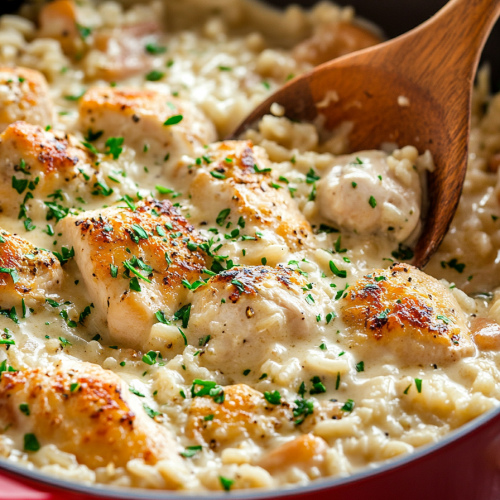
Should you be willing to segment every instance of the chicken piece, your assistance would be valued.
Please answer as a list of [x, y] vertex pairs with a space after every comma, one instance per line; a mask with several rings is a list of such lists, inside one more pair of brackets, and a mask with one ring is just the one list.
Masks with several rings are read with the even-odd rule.
[[172, 315], [182, 302], [187, 291], [182, 284], [183, 279], [193, 283], [199, 276], [205, 264], [204, 257], [192, 244], [201, 242], [199, 235], [180, 213], [169, 201], [160, 202], [150, 199], [139, 203], [134, 211], [129, 208], [113, 207], [64, 218], [61, 222], [63, 233], [75, 250], [75, 258], [95, 307], [102, 325], [101, 332], [106, 334], [106, 323], [112, 342], [140, 349], [149, 338], [151, 328], [155, 321], [155, 313], [162, 309]]
[[[213, 142], [216, 138], [214, 126], [201, 111], [189, 103], [151, 90], [145, 90], [118, 88], [91, 88], [82, 98], [80, 108], [80, 118], [82, 130], [103, 131], [103, 138], [114, 136], [124, 137], [126, 144], [142, 152], [147, 145], [148, 154], [157, 162], [162, 162], [169, 153], [171, 158], [179, 158], [184, 154], [195, 156], [203, 150], [203, 145]], [[180, 122], [165, 126], [168, 119], [176, 121], [175, 116]]]
[[73, 56], [77, 54], [82, 54], [86, 47], [85, 40], [80, 32], [79, 27], [84, 29], [82, 24], [79, 23], [77, 7], [73, 0], [56, 0], [44, 5], [40, 12], [39, 19], [40, 30], [39, 31], [39, 36], [45, 38], [52, 38], [59, 41], [65, 54]]
[[[191, 439], [195, 439], [201, 443], [207, 443], [214, 450], [224, 446], [231, 445], [248, 438], [261, 441], [269, 437], [284, 426], [293, 429], [292, 414], [287, 403], [274, 405], [266, 401], [261, 393], [244, 384], [223, 387], [224, 397], [224, 402], [216, 402], [217, 396], [194, 397], [188, 410], [188, 418], [186, 428], [186, 435]], [[194, 386], [196, 392], [200, 392], [200, 386]], [[208, 417], [213, 414], [213, 418]]]
[[91, 79], [104, 79], [108, 81], [114, 81], [129, 77], [139, 73], [145, 73], [151, 69], [154, 61], [145, 50], [146, 44], [154, 41], [161, 34], [161, 27], [159, 23], [153, 20], [140, 22], [111, 29], [93, 25], [99, 22], [95, 18], [95, 12], [87, 10], [88, 6], [76, 3], [72, 0], [56, 0], [45, 5], [41, 10], [39, 19], [40, 27], [39, 36], [53, 38], [59, 41], [65, 54], [83, 61], [86, 76]]
[[35, 70], [20, 67], [16, 68], [2, 67], [0, 70], [0, 132], [3, 132], [11, 123], [22, 120], [35, 125], [47, 126], [53, 122], [53, 108], [45, 78], [41, 73]]
[[471, 320], [471, 334], [477, 347], [481, 350], [500, 350], [500, 325], [496, 322], [486, 318], [476, 317]]
[[240, 384], [223, 387], [215, 396], [195, 396], [198, 392], [203, 391], [204, 386], [195, 383], [191, 392], [192, 399], [188, 411], [188, 418], [186, 428], [186, 435], [190, 438], [202, 443], [208, 443], [212, 449], [217, 449], [222, 446], [233, 446], [238, 442], [248, 438], [261, 442], [278, 432], [290, 432], [298, 430], [304, 432], [310, 432], [318, 422], [330, 418], [342, 419], [341, 404], [328, 401], [317, 403], [299, 398], [293, 403], [283, 401], [277, 405], [269, 403], [262, 393], [244, 384]]
[[146, 21], [134, 25], [124, 26], [109, 30], [101, 30], [95, 34], [94, 41], [95, 50], [91, 51], [85, 60], [86, 74], [90, 79], [103, 79], [110, 82], [124, 79], [140, 73], [144, 74], [153, 68], [153, 58], [147, 54], [144, 48], [148, 42], [151, 43], [161, 32], [161, 26], [155, 21]]
[[14, 122], [0, 136], [0, 211], [7, 215], [18, 216], [20, 204], [26, 205], [26, 215], [29, 211], [30, 199], [46, 197], [57, 189], [64, 189], [65, 193], [71, 192], [75, 193], [83, 191], [87, 186], [94, 186], [96, 172], [92, 166], [94, 156], [87, 150], [73, 137], [62, 132], [52, 131], [44, 131], [41, 127], [22, 122]]
[[359, 26], [345, 22], [329, 22], [319, 25], [313, 36], [297, 45], [292, 52], [293, 57], [299, 62], [311, 64], [315, 66], [347, 54], [373, 46], [382, 42], [381, 38], [368, 30]]
[[45, 302], [45, 297], [61, 284], [63, 278], [63, 274], [59, 260], [49, 251], [39, 249], [26, 240], [0, 229], [0, 308], [8, 308], [20, 306], [23, 298], [28, 306], [34, 306], [37, 301]]
[[464, 313], [451, 293], [437, 280], [406, 264], [395, 264], [387, 270], [376, 270], [359, 280], [348, 289], [347, 295], [341, 304], [341, 316], [347, 327], [350, 340], [350, 347], [364, 353], [365, 358], [382, 356], [378, 346], [398, 357], [400, 361], [408, 365], [429, 363], [443, 365], [474, 354], [475, 350], [471, 340]]
[[326, 453], [328, 446], [324, 440], [311, 434], [305, 434], [277, 447], [265, 455], [258, 463], [258, 465], [275, 474], [277, 473], [284, 472], [291, 467], [297, 467], [305, 470], [309, 470], [314, 467], [323, 470]]
[[212, 277], [205, 286], [198, 288], [194, 294], [192, 305], [189, 329], [186, 333], [190, 344], [199, 345], [199, 339], [209, 335], [210, 339], [200, 355], [200, 363], [211, 369], [217, 369], [226, 374], [240, 374], [247, 368], [257, 366], [266, 360], [279, 342], [289, 343], [310, 337], [318, 331], [317, 315], [321, 314], [329, 299], [323, 291], [313, 286], [309, 291], [307, 279], [295, 270], [280, 266], [276, 268], [257, 266], [255, 267], [237, 267]]
[[245, 222], [245, 231], [248, 235], [255, 236], [255, 231], [266, 229], [283, 239], [294, 250], [302, 249], [311, 238], [311, 227], [286, 189], [276, 189], [271, 186], [273, 179], [270, 172], [271, 166], [263, 149], [256, 147], [249, 141], [226, 141], [209, 146], [203, 158], [203, 164], [209, 159], [210, 163], [196, 171], [190, 190], [193, 202], [205, 220], [215, 222], [220, 211], [229, 208], [231, 211], [226, 221], [232, 222], [234, 228], [241, 216]]
[[[408, 159], [403, 162], [404, 173], [389, 167], [387, 154], [379, 151], [367, 151], [345, 156], [336, 157], [333, 169], [317, 184], [317, 201], [321, 216], [338, 227], [361, 234], [379, 233], [401, 242], [408, 238], [419, 225], [421, 209], [421, 192], [419, 176]], [[412, 147], [413, 158], [418, 157], [418, 152]]]
[[[0, 420], [3, 429], [10, 426], [15, 430], [34, 434], [41, 445], [54, 444], [61, 450], [75, 455], [78, 461], [92, 469], [113, 464], [117, 467], [125, 467], [130, 460], [141, 457], [149, 465], [167, 457], [178, 461], [175, 441], [165, 427], [158, 424], [145, 413], [140, 401], [127, 390], [127, 386], [117, 375], [96, 365], [83, 362], [60, 362], [56, 365], [46, 369], [36, 368], [13, 372], [4, 372], [0, 380]], [[29, 413], [20, 409], [27, 404]]]

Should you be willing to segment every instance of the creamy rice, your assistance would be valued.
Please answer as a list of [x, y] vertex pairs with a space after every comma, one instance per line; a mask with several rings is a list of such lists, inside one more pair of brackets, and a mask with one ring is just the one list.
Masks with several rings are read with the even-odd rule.
[[[312, 68], [308, 50], [324, 26], [366, 26], [367, 36], [377, 36], [372, 27], [355, 18], [353, 10], [322, 2], [308, 12], [294, 6], [281, 13], [244, 0], [169, 2], [123, 6], [115, 2], [80, 2], [75, 36], [60, 37], [37, 28], [38, 7], [24, 6], [20, 15], [0, 17], [0, 101], [13, 105], [5, 125], [19, 119], [43, 126], [54, 142], [53, 130], [71, 134], [81, 157], [99, 151], [76, 178], [60, 180], [62, 191], [50, 188], [50, 179], [32, 187], [10, 185], [11, 177], [24, 180], [21, 163], [5, 132], [0, 141], [0, 235], [16, 234], [40, 248], [58, 252], [64, 264], [60, 286], [42, 288], [38, 296], [26, 294], [25, 310], [8, 295], [15, 274], [7, 261], [0, 260], [0, 327], [4, 331], [0, 362], [24, 373], [46, 373], [49, 380], [59, 368], [72, 376], [86, 362], [119, 375], [127, 404], [145, 423], [146, 436], [167, 435], [172, 449], [159, 451], [152, 460], [139, 452], [123, 462], [103, 459], [100, 465], [85, 460], [52, 433], [63, 421], [74, 422], [63, 400], [52, 415], [37, 413], [38, 403], [18, 400], [32, 411], [9, 407], [9, 387], [0, 387], [0, 455], [8, 460], [70, 480], [121, 486], [202, 491], [226, 489], [293, 487], [326, 476], [344, 476], [426, 446], [500, 403], [499, 310], [500, 200], [500, 95], [490, 97], [487, 69], [480, 73], [475, 91], [468, 171], [460, 206], [447, 237], [425, 271], [442, 282], [425, 277], [422, 285], [437, 308], [448, 304], [454, 316], [437, 315], [431, 326], [443, 331], [456, 326], [461, 332], [444, 354], [426, 359], [418, 341], [414, 359], [395, 351], [392, 344], [365, 349], [369, 331], [357, 344], [345, 309], [359, 279], [392, 284], [394, 260], [410, 260], [409, 248], [420, 234], [426, 171], [434, 169], [431, 154], [402, 143], [379, 151], [349, 152], [347, 123], [323, 143], [313, 125], [289, 122], [278, 105], [237, 146], [217, 144], [260, 102], [292, 77]], [[72, 235], [92, 209], [95, 225], [101, 213], [114, 224], [110, 205], [132, 213], [124, 199], [138, 206], [150, 196], [171, 201], [200, 235], [194, 246], [205, 264], [196, 271], [202, 283], [197, 289], [189, 278], [170, 306], [165, 302], [144, 320], [133, 315], [159, 300], [135, 262], [140, 292], [126, 289], [128, 294], [141, 293], [143, 297], [111, 314], [107, 277], [92, 281], [89, 263], [106, 255], [105, 246], [88, 252]], [[101, 138], [92, 127], [97, 101], [85, 101], [84, 91], [96, 87], [114, 92], [126, 88], [147, 90], [162, 98], [133, 122], [150, 126], [133, 130], [119, 108]], [[9, 66], [39, 70], [48, 81], [50, 124], [43, 113], [27, 113], [16, 89], [8, 72]], [[164, 122], [162, 107], [170, 98], [185, 113], [168, 138], [169, 146], [155, 145], [156, 121]], [[230, 186], [226, 178], [246, 152], [250, 147], [257, 168]], [[15, 189], [34, 194], [21, 218]], [[58, 224], [47, 210], [47, 200], [66, 210]], [[126, 136], [120, 150], [105, 145], [107, 137]], [[80, 398], [82, 381], [75, 383], [64, 398]], [[37, 431], [33, 419], [48, 419], [47, 435]], [[243, 273], [224, 280], [231, 261]], [[195, 397], [201, 387], [215, 388], [215, 393]], [[479, 330], [476, 317], [487, 318], [486, 330]], [[226, 394], [227, 414], [222, 413], [221, 393]], [[141, 246], [141, 227], [131, 240]], [[26, 442], [27, 435], [36, 437], [37, 446]], [[106, 287], [102, 308], [97, 296]], [[137, 65], [124, 69], [124, 59]], [[378, 317], [383, 327], [388, 311]], [[86, 190], [91, 176], [94, 192]], [[213, 239], [208, 251], [201, 244]]]

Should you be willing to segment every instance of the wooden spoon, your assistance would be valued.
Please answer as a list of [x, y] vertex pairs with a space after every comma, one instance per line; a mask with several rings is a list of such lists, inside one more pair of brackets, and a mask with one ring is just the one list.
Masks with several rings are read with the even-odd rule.
[[467, 168], [472, 86], [482, 47], [500, 13], [500, 0], [452, 0], [433, 17], [415, 29], [393, 40], [326, 63], [291, 81], [254, 110], [234, 133], [233, 137], [238, 136], [269, 112], [272, 104], [276, 102], [285, 108], [286, 116], [294, 120], [313, 121], [322, 115], [326, 129], [331, 130], [343, 122], [350, 121], [355, 125], [349, 137], [351, 150], [378, 149], [383, 142], [396, 142], [399, 146], [414, 145], [422, 153], [428, 150], [432, 153], [436, 169], [427, 176], [430, 204], [423, 230], [415, 249], [414, 265], [423, 267], [441, 243], [448, 229], [458, 204]]

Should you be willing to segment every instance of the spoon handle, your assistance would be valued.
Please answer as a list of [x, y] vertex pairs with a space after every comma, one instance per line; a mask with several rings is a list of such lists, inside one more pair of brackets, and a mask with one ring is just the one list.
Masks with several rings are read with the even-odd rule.
[[433, 18], [429, 19], [429, 26], [433, 32], [428, 41], [433, 44], [442, 61], [448, 65], [454, 65], [465, 72], [475, 73], [482, 49], [489, 34], [500, 14], [500, 0], [452, 0]]
[[408, 65], [421, 68], [419, 84], [423, 86], [439, 85], [443, 87], [454, 82], [458, 78], [467, 78], [472, 79], [476, 71], [482, 49], [487, 38], [495, 22], [500, 14], [500, 0], [451, 0], [434, 16], [417, 28], [399, 38], [392, 48], [393, 54], [397, 56], [398, 65]]

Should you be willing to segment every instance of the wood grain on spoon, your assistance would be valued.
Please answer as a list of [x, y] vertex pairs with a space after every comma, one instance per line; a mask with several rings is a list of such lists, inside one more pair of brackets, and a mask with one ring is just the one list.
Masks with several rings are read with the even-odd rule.
[[270, 111], [270, 106], [275, 102], [285, 107], [287, 117], [297, 120], [312, 121], [321, 115], [326, 128], [330, 130], [346, 121], [354, 122], [354, 126], [349, 138], [351, 150], [377, 149], [385, 142], [394, 142], [401, 146], [412, 144], [422, 153], [428, 150], [432, 153], [436, 169], [428, 177], [430, 204], [422, 234], [416, 246], [414, 264], [422, 268], [437, 249], [448, 229], [458, 204], [466, 172], [470, 119], [472, 86], [481, 51], [487, 37], [500, 13], [500, 0], [451, 0], [438, 14], [417, 28], [393, 40], [323, 64], [310, 72], [294, 79], [259, 106], [236, 131], [234, 136], [238, 136]]

